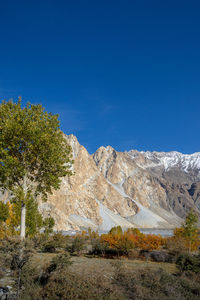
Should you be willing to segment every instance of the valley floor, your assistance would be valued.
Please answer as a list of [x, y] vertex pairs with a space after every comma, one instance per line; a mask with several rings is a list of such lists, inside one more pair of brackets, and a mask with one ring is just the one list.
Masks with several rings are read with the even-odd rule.
[[[98, 299], [149, 299], [175, 299], [174, 296], [178, 299], [199, 299], [200, 295], [200, 286], [195, 287], [195, 293], [193, 283], [186, 278], [177, 278], [178, 271], [175, 264], [167, 263], [162, 263], [133, 259], [133, 260], [125, 258], [117, 259], [108, 259], [96, 257], [78, 256], [73, 256], [69, 259], [73, 263], [68, 267], [63, 280], [63, 269], [50, 277], [50, 284], [47, 283], [47, 292], [43, 292], [41, 299], [47, 299], [51, 300], [62, 299], [85, 299], [89, 300]], [[29, 260], [29, 273], [36, 269], [38, 274], [45, 270], [50, 263], [58, 254], [52, 253], [34, 253]], [[12, 291], [14, 296], [7, 299], [16, 299], [16, 279], [8, 268], [2, 268], [0, 276], [0, 285], [8, 285], [12, 287]], [[20, 299], [29, 300], [39, 300], [41, 290], [38, 286], [25, 282]], [[183, 286], [188, 284], [189, 288], [183, 288], [181, 285], [183, 280]], [[50, 296], [54, 294], [59, 295], [60, 292], [62, 296]], [[1, 263], [4, 258], [1, 253]], [[173, 290], [170, 297], [171, 289]]]

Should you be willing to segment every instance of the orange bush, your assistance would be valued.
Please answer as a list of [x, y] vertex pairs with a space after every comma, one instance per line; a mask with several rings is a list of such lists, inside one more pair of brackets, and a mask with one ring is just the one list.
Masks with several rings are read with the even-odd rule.
[[165, 240], [162, 236], [158, 235], [151, 234], [145, 235], [144, 233], [144, 235], [140, 237], [138, 241], [137, 248], [145, 250], [157, 250], [159, 249], [165, 244]]
[[101, 240], [102, 242], [107, 244], [109, 248], [111, 248], [119, 250], [123, 252], [123, 253], [127, 253], [130, 249], [134, 249], [134, 248], [146, 250], [153, 250], [160, 249], [165, 243], [165, 238], [162, 237], [158, 235], [149, 234], [149, 235], [142, 234], [138, 229], [136, 230], [128, 229], [127, 231], [121, 234], [116, 234], [110, 233], [101, 235]]

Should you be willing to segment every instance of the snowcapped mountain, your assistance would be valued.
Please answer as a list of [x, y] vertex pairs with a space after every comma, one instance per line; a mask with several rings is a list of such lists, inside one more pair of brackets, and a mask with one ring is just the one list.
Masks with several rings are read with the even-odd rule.
[[143, 155], [146, 159], [146, 164], [142, 166], [147, 168], [158, 167], [158, 166], [163, 167], [165, 171], [167, 171], [172, 168], [175, 167], [181, 168], [180, 169], [185, 172], [188, 172], [192, 170], [198, 170], [200, 174], [200, 152], [199, 152], [192, 154], [183, 154], [179, 152], [174, 151], [168, 152], [152, 152], [148, 151], [144, 152], [144, 151], [139, 152], [134, 150], [132, 150], [128, 152], [130, 156], [134, 159], [138, 157], [136, 156]]

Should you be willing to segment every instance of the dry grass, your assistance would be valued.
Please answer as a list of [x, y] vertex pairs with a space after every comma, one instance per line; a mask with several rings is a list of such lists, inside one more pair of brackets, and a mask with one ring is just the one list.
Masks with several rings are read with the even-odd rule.
[[[74, 263], [70, 266], [70, 270], [75, 273], [82, 274], [104, 274], [104, 276], [108, 278], [112, 277], [114, 272], [114, 268], [113, 263], [120, 263], [128, 272], [134, 270], [142, 270], [147, 269], [152, 270], [156, 270], [161, 268], [169, 273], [174, 274], [177, 270], [176, 265], [169, 263], [162, 263], [147, 261], [138, 260], [118, 259], [108, 259], [98, 258], [90, 257], [92, 258], [75, 256], [70, 259]], [[33, 265], [41, 268], [45, 268], [56, 254], [52, 253], [37, 253], [32, 255], [31, 262]]]

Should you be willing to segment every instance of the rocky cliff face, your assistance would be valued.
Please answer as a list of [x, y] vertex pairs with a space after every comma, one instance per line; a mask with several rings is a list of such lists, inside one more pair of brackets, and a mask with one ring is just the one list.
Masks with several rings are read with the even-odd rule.
[[[111, 147], [101, 147], [91, 156], [84, 147], [80, 145], [75, 136], [65, 136], [73, 151], [74, 163], [73, 168], [74, 176], [63, 178], [60, 189], [49, 195], [47, 203], [39, 202], [39, 208], [45, 216], [52, 215], [56, 222], [56, 230], [80, 230], [90, 227], [97, 230], [106, 231], [112, 227], [119, 225], [125, 228], [133, 227], [146, 228], [172, 228], [181, 224], [187, 212], [192, 208], [200, 215], [200, 153], [196, 153], [191, 155], [186, 155], [176, 152], [163, 153], [155, 152], [139, 152], [135, 150], [127, 152], [117, 152]], [[5, 197], [5, 194], [0, 196], [0, 198]]]
[[73, 169], [74, 175], [69, 178], [67, 177], [63, 178], [60, 190], [54, 192], [53, 195], [50, 195], [47, 203], [40, 203], [40, 208], [44, 215], [50, 214], [55, 218], [58, 230], [65, 230], [85, 228], [90, 227], [96, 229], [108, 230], [113, 226], [120, 224], [124, 227], [129, 227], [134, 226], [125, 218], [133, 215], [137, 209], [137, 207], [129, 198], [122, 195], [108, 182], [102, 173], [98, 168], [93, 158], [84, 147], [79, 144], [75, 136], [71, 135], [66, 137], [73, 150], [74, 162]]
[[113, 226], [120, 225], [125, 228], [132, 227], [161, 228], [172, 228], [180, 225], [187, 212], [192, 208], [198, 213], [200, 212], [200, 154], [196, 153], [192, 155], [185, 155], [175, 152], [164, 153], [154, 152], [140, 152], [133, 150], [129, 152], [117, 152], [111, 147], [101, 147], [91, 156], [84, 147], [79, 144], [75, 136], [71, 135], [66, 137], [67, 141], [72, 147], [75, 164], [73, 165], [74, 175], [69, 178], [63, 178], [62, 184], [60, 190], [49, 196], [48, 203], [40, 203], [40, 208], [45, 215], [51, 214], [55, 218], [58, 230], [68, 230], [73, 229], [77, 230], [90, 227], [94, 229], [103, 230], [108, 230]]

